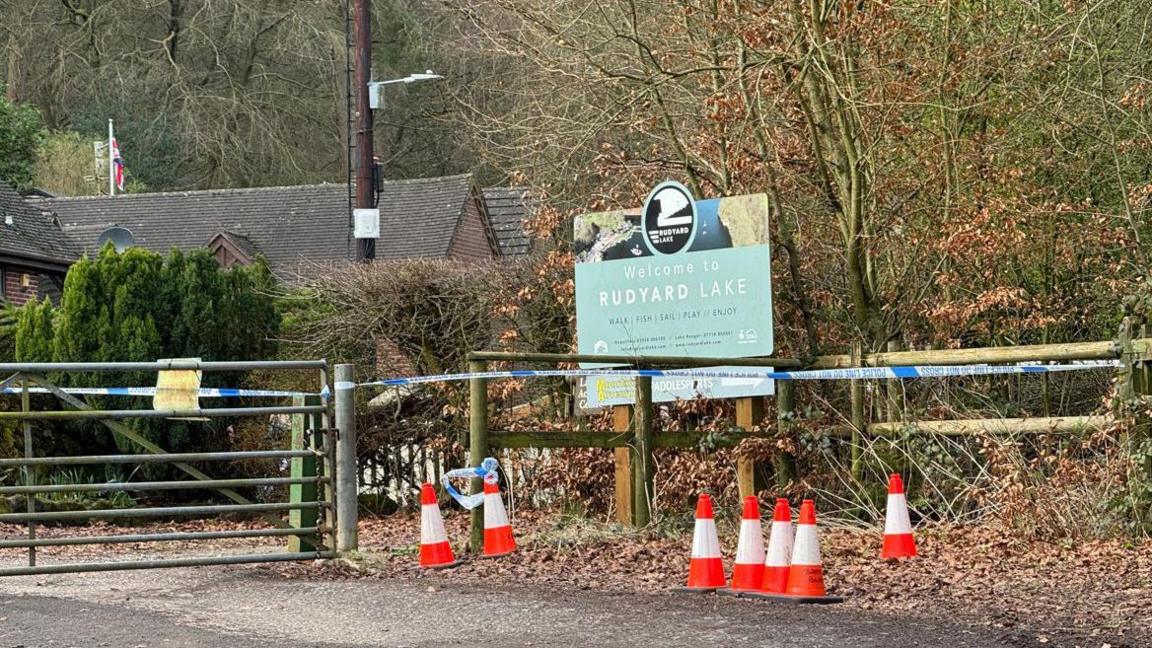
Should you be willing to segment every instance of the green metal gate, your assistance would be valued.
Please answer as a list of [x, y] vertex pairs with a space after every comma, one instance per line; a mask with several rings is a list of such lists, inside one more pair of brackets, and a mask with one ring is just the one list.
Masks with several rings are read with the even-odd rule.
[[[0, 523], [23, 525], [27, 531], [20, 537], [0, 537], [0, 549], [26, 549], [27, 566], [12, 566], [0, 560], [0, 576], [4, 576], [323, 559], [335, 557], [334, 456], [335, 436], [326, 402], [328, 371], [327, 361], [206, 362], [181, 360], [150, 363], [78, 363], [0, 364], [0, 375], [13, 373], [0, 383], [0, 389], [20, 393], [21, 410], [0, 412], [0, 420], [23, 421], [24, 457], [0, 459], [0, 470], [17, 468], [23, 477], [21, 485], [0, 485], [0, 495], [22, 498], [24, 511], [0, 513]], [[312, 371], [318, 373], [320, 389], [316, 394], [266, 392], [279, 400], [291, 399], [291, 403], [257, 407], [215, 407], [174, 410], [97, 410], [44, 377], [63, 373], [166, 371], [254, 371]], [[268, 417], [291, 416], [291, 441], [282, 448], [252, 451], [169, 453], [119, 421], [136, 418], [173, 418]], [[134, 543], [194, 542], [226, 539], [284, 537], [287, 546], [281, 551], [45, 564], [37, 556], [39, 548]], [[96, 535], [39, 535], [39, 525], [72, 520], [112, 520], [214, 516], [233, 513], [259, 513], [264, 523], [261, 527], [221, 530]], [[138, 454], [36, 457], [33, 446], [32, 421], [63, 421], [96, 420], [142, 451]], [[226, 497], [230, 503], [222, 504], [46, 511], [37, 511], [37, 496], [64, 493], [154, 492], [179, 489], [205, 489]], [[37, 478], [41, 468], [109, 464], [134, 465], [167, 463], [189, 476], [187, 480], [42, 484]], [[290, 473], [216, 479], [197, 467], [260, 459], [288, 462]], [[235, 489], [288, 486], [288, 501], [256, 503]], [[30, 408], [31, 392], [51, 394], [74, 410], [35, 411]]]

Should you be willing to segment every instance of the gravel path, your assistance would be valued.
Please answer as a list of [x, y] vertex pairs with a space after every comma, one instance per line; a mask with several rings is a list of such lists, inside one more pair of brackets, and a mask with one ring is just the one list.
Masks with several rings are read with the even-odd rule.
[[295, 646], [377, 646], [400, 647], [449, 646], [592, 646], [637, 648], [644, 645], [817, 647], [970, 646], [1011, 646], [991, 631], [975, 630], [942, 621], [934, 622], [862, 612], [841, 607], [808, 607], [685, 594], [635, 595], [526, 586], [479, 588], [445, 579], [418, 582], [374, 579], [324, 581], [287, 579], [270, 567], [246, 566], [6, 578], [0, 581], [0, 648], [80, 646], [250, 647]]

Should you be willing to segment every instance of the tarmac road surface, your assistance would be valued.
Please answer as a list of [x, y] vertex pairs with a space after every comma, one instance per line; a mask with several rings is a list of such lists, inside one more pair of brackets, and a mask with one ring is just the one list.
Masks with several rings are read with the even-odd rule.
[[834, 607], [801, 606], [687, 594], [624, 595], [589, 591], [568, 591], [503, 583], [480, 589], [443, 578], [399, 582], [381, 579], [291, 580], [267, 568], [245, 566], [0, 578], [0, 648], [137, 647], [255, 648], [372, 646], [393, 647], [467, 646], [471, 647], [584, 646], [642, 648], [658, 646], [745, 646], [835, 648], [936, 646], [1011, 647], [996, 632], [954, 625], [947, 621], [887, 616]]

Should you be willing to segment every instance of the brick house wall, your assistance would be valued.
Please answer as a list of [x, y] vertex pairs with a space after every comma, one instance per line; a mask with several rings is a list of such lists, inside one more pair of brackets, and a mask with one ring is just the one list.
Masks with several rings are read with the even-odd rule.
[[21, 306], [38, 294], [40, 279], [39, 271], [12, 265], [2, 265], [0, 269], [2, 276], [2, 290], [0, 294], [6, 302], [16, 306]]
[[466, 204], [462, 218], [453, 238], [448, 255], [451, 259], [462, 260], [485, 260], [493, 258], [494, 254], [478, 201], [470, 197]]
[[52, 273], [45, 270], [10, 264], [0, 263], [0, 300], [15, 306], [21, 306], [31, 299], [48, 297], [57, 302], [62, 289], [64, 275], [60, 273]]

